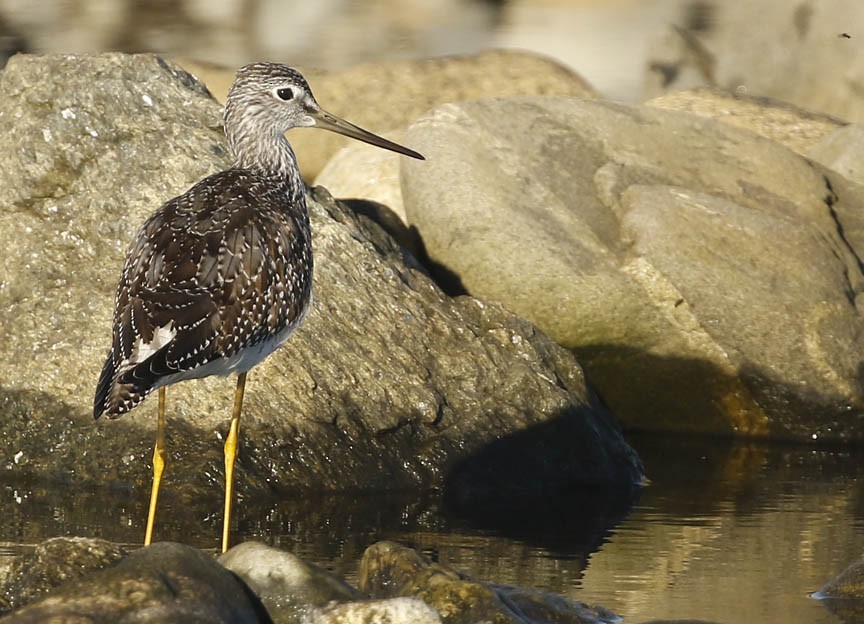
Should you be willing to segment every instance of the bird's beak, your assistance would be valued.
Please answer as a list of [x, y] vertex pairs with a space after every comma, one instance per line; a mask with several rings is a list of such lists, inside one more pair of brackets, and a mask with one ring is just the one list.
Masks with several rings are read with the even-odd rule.
[[383, 138], [322, 110], [318, 109], [307, 112], [315, 121], [315, 127], [324, 129], [362, 141], [366, 143], [421, 160], [426, 160], [423, 156], [417, 152]]

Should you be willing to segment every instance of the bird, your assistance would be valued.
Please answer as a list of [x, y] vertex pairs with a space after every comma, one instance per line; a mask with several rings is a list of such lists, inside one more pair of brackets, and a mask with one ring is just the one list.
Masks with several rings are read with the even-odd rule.
[[235, 462], [239, 437], [239, 424], [248, 372], [283, 344], [304, 320], [312, 297], [313, 254], [311, 230], [303, 183], [295, 154], [284, 133], [297, 126], [322, 128], [422, 161], [422, 155], [326, 112], [317, 102], [305, 78], [296, 69], [278, 63], [258, 62], [240, 67], [229, 90], [223, 112], [224, 130], [234, 160], [231, 166], [196, 183], [181, 195], [168, 200], [143, 223], [130, 245], [115, 295], [111, 345], [97, 383], [93, 407], [94, 418], [116, 419], [141, 403], [153, 390], [158, 390], [157, 429], [153, 455], [153, 474], [144, 545], [152, 541], [159, 490], [166, 463], [165, 429], [166, 387], [174, 383], [211, 376], [237, 375], [230, 425], [224, 445], [225, 483], [222, 552], [228, 550]]

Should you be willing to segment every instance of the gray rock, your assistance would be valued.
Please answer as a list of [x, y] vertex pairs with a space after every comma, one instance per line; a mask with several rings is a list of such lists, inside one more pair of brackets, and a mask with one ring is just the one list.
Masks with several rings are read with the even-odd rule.
[[219, 563], [239, 576], [258, 596], [276, 622], [299, 622], [318, 613], [314, 610], [323, 608], [333, 601], [342, 602], [361, 600], [365, 595], [338, 579], [327, 571], [292, 554], [272, 548], [260, 543], [246, 542], [232, 548], [217, 559]]
[[80, 622], [112, 624], [131, 622], [176, 622], [210, 624], [266, 623], [272, 621], [263, 607], [245, 585], [208, 555], [190, 547], [172, 543], [158, 543], [131, 553], [114, 566], [64, 584], [42, 599], [14, 612], [3, 621], [12, 624], [23, 624], [49, 622]]
[[380, 542], [369, 547], [364, 554], [360, 569], [360, 589], [377, 598], [400, 596], [415, 596], [444, 615], [448, 624], [456, 624], [481, 622], [525, 624], [555, 622], [561, 624], [593, 624], [619, 621], [618, 617], [602, 607], [591, 607], [581, 602], [542, 592], [475, 581], [440, 564], [430, 563], [415, 551], [391, 542]]
[[37, 544], [33, 551], [14, 559], [7, 569], [0, 570], [0, 616], [40, 598], [62, 583], [89, 575], [95, 571], [115, 563], [124, 556], [124, 549], [116, 544], [100, 539], [77, 537], [75, 538], [53, 538]]
[[549, 98], [483, 99], [442, 106], [412, 125], [404, 140], [428, 157], [425, 163], [402, 163], [402, 186], [408, 220], [418, 228], [430, 257], [457, 279], [448, 286], [506, 305], [579, 354], [605, 401], [624, 421], [641, 428], [814, 438], [862, 438], [861, 374], [864, 335], [857, 299], [864, 285], [860, 259], [864, 196], [857, 187], [773, 142], [748, 132], [689, 114], [604, 102]]
[[864, 184], [864, 125], [856, 124], [838, 129], [824, 137], [823, 139], [808, 150], [807, 155], [817, 162], [836, 171], [848, 179], [858, 184]]
[[[638, 459], [622, 439], [612, 416], [592, 398], [576, 359], [532, 326], [495, 305], [444, 295], [388, 236], [318, 190], [309, 197], [316, 261], [315, 302], [305, 325], [282, 349], [250, 374], [244, 406], [237, 490], [247, 503], [275, 488], [388, 489], [441, 484], [452, 468], [496, 441], [527, 430], [543, 433], [516, 447], [508, 465], [532, 458], [540, 449], [564, 447], [578, 459], [565, 466], [547, 466], [548, 475], [537, 475], [536, 483], [553, 487], [569, 482], [631, 484], [642, 478]], [[0, 467], [19, 475], [62, 475], [76, 486], [108, 479], [136, 482], [147, 496], [154, 430], [155, 400], [117, 420], [92, 423], [91, 406], [96, 379], [108, 347], [114, 291], [126, 248], [139, 224], [162, 202], [229, 162], [220, 128], [218, 106], [190, 76], [151, 56], [16, 56], [0, 77], [0, 229], [0, 245], [11, 252], [0, 266], [0, 371], [4, 434], [0, 447]], [[168, 464], [165, 488], [185, 500], [209, 500], [218, 508], [223, 467], [221, 441], [230, 413], [234, 381], [212, 378], [169, 388]]]

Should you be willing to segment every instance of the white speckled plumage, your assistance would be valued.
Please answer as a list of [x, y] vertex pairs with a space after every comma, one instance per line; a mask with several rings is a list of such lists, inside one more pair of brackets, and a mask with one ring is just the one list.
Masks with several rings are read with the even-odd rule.
[[229, 92], [224, 113], [225, 132], [236, 161], [232, 167], [200, 181], [183, 194], [168, 201], [143, 224], [129, 250], [116, 294], [112, 346], [99, 379], [94, 404], [94, 418], [104, 414], [114, 418], [134, 408], [154, 389], [176, 382], [216, 374], [245, 373], [277, 348], [303, 320], [311, 298], [313, 261], [310, 225], [305, 199], [305, 189], [293, 151], [283, 133], [293, 127], [317, 126], [420, 159], [419, 154], [339, 119], [320, 109], [302, 75], [289, 67], [271, 63], [257, 63], [241, 67]]

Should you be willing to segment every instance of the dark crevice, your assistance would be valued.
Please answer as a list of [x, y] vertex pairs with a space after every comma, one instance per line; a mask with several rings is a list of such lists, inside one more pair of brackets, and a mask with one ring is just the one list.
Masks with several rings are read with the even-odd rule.
[[[836, 210], [835, 206], [840, 199], [834, 190], [828, 176], [823, 175], [823, 179], [826, 187], [827, 193], [823, 200], [828, 208], [831, 218], [835, 224], [837, 235], [845, 247], [855, 260], [859, 273], [864, 274], [864, 263], [852, 244], [851, 244], [846, 235], [843, 224]], [[855, 301], [855, 289], [850, 278], [848, 268], [844, 272], [845, 287], [847, 299], [854, 305]]]

